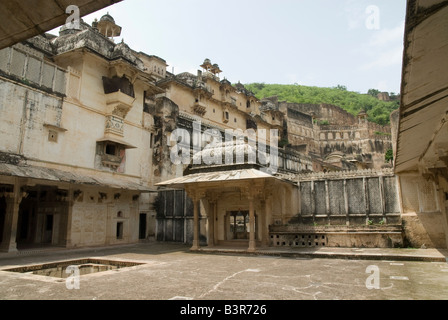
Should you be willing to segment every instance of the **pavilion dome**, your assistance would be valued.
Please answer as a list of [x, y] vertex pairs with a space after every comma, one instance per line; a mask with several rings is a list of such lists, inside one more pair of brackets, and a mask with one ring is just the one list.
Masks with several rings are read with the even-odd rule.
[[115, 24], [115, 21], [113, 17], [107, 13], [107, 14], [101, 17], [100, 20], [101, 21], [107, 21], [111, 22]]
[[[201, 166], [204, 165], [204, 159], [210, 158], [214, 158], [217, 154], [222, 156], [222, 165], [226, 164], [225, 163], [226, 154], [232, 155], [233, 161], [232, 165], [251, 164], [250, 158], [254, 158], [256, 164], [257, 150], [256, 146], [253, 146], [245, 141], [237, 139], [236, 141], [222, 142], [198, 152], [193, 155], [193, 163], [197, 163], [201, 162]], [[259, 158], [262, 155], [265, 161], [269, 162], [269, 158], [265, 155], [258, 154]], [[242, 157], [243, 163], [235, 163], [239, 157]], [[211, 165], [212, 167], [216, 165]]]

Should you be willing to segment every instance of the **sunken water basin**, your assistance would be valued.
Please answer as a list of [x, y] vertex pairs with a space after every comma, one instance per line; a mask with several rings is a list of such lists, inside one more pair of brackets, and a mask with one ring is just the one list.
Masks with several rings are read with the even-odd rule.
[[25, 274], [31, 274], [59, 278], [67, 278], [73, 273], [66, 273], [67, 267], [72, 266], [78, 267], [80, 276], [90, 274], [121, 269], [141, 265], [145, 263], [121, 261], [115, 261], [102, 259], [86, 258], [84, 259], [65, 261], [19, 267], [3, 270], [1, 271], [15, 272]]

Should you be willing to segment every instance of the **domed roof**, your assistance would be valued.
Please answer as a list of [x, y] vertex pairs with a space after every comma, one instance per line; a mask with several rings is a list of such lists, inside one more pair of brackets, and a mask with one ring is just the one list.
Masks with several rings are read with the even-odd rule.
[[115, 23], [115, 21], [113, 17], [107, 13], [107, 14], [101, 17], [100, 21], [109, 21], [113, 23]]
[[[246, 164], [251, 163], [251, 158], [256, 161], [257, 154], [257, 150], [256, 146], [252, 146], [248, 143], [237, 138], [236, 141], [229, 141], [218, 143], [212, 146], [209, 146], [198, 152], [193, 155], [193, 163], [199, 163], [203, 164], [217, 156], [218, 158], [222, 157], [222, 164], [226, 164], [226, 155], [232, 155], [233, 160], [237, 161], [242, 160]], [[259, 151], [258, 156], [263, 158], [265, 162], [270, 160], [268, 156], [261, 154], [263, 153]], [[231, 165], [235, 165], [237, 163], [232, 162]], [[241, 159], [237, 158], [241, 156]]]
[[231, 82], [225, 78], [220, 82], [223, 84], [231, 85]]

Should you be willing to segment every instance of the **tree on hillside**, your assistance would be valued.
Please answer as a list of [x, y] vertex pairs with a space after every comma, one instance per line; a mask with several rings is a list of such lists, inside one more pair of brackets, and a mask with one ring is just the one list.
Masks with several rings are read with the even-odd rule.
[[367, 94], [372, 96], [376, 98], [377, 98], [379, 93], [380, 93], [380, 91], [376, 89], [369, 89]]
[[347, 87], [343, 85], [337, 85], [335, 88], [335, 89], [343, 91], [347, 91]]
[[372, 96], [375, 93], [380, 91], [373, 89], [369, 90], [370, 94], [361, 94], [347, 90], [345, 86], [341, 85], [331, 88], [325, 88], [295, 85], [266, 84], [262, 83], [245, 84], [246, 88], [254, 93], [257, 98], [261, 99], [274, 96], [278, 97], [279, 101], [286, 101], [291, 103], [316, 104], [331, 104], [339, 107], [356, 116], [362, 109], [367, 112], [369, 121], [384, 125], [389, 123], [390, 119], [390, 113], [399, 107], [399, 100], [392, 101], [388, 102], [379, 100], [376, 95]]

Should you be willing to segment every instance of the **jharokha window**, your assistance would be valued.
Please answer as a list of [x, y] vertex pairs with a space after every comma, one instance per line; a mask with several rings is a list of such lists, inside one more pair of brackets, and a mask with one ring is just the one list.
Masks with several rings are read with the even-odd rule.
[[125, 154], [126, 150], [124, 146], [110, 141], [105, 142], [97, 142], [97, 160], [95, 165], [97, 169], [106, 170], [110, 171], [123, 173], [125, 160]]
[[112, 78], [103, 77], [103, 82], [104, 90], [105, 94], [108, 94], [120, 91], [125, 94], [130, 96], [134, 98], [135, 97], [134, 88], [130, 80], [123, 75], [121, 78], [116, 76]]

